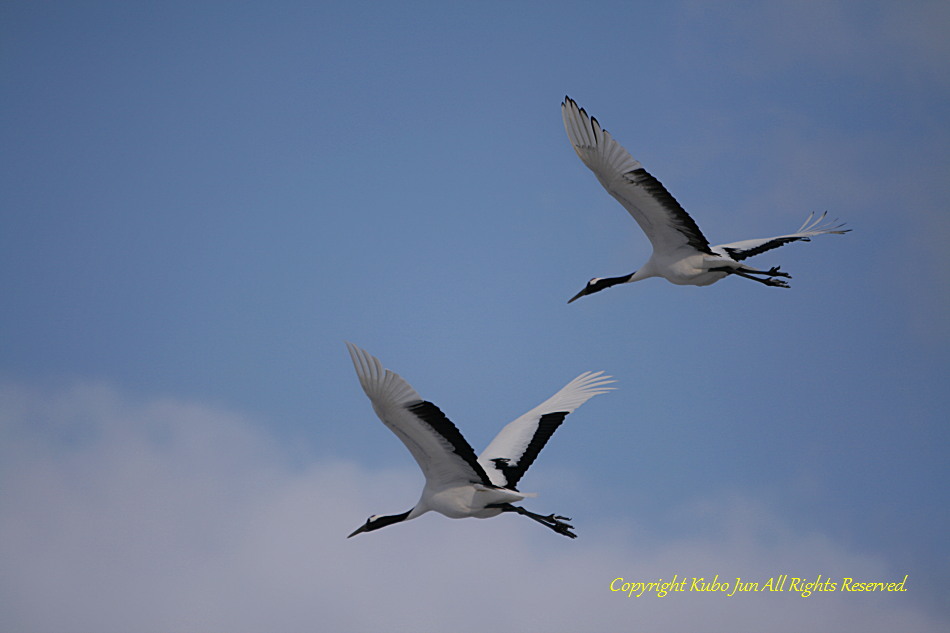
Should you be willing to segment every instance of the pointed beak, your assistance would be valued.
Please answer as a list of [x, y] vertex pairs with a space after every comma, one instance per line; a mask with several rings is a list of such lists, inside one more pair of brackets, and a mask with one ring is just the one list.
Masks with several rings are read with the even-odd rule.
[[369, 524], [367, 523], [363, 525], [350, 534], [347, 538], [350, 538], [360, 533], [365, 532]]
[[567, 302], [569, 304], [581, 297], [586, 295], [589, 294], [588, 289], [588, 287], [586, 287], [583, 289], [573, 297]]

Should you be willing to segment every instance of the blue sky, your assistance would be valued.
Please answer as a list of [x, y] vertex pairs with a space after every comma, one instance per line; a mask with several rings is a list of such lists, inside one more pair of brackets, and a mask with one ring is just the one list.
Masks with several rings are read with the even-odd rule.
[[[5, 300], [0, 337], [0, 629], [26, 631], [361, 630], [482, 629], [486, 610], [517, 629], [608, 631], [637, 624], [648, 630], [799, 630], [820, 621], [837, 630], [944, 630], [948, 621], [947, 375], [950, 271], [944, 259], [950, 159], [950, 10], [941, 2], [247, 3], [5, 3], [0, 8], [0, 289]], [[517, 517], [456, 521], [433, 515], [350, 540], [343, 538], [370, 514], [403, 512], [417, 501], [423, 478], [405, 448], [378, 422], [359, 386], [342, 341], [362, 345], [447, 412], [479, 451], [502, 425], [539, 403], [584, 370], [605, 370], [619, 387], [570, 415], [521, 484], [541, 494], [528, 507], [572, 516], [580, 538], [572, 543]], [[651, 280], [566, 303], [591, 277], [629, 274], [650, 256], [645, 236], [574, 155], [564, 133], [558, 106], [566, 93], [587, 109], [679, 199], [713, 243], [787, 233], [814, 211], [841, 218], [853, 232], [788, 246], [755, 259], [793, 274], [790, 291], [730, 278], [704, 289]], [[674, 575], [758, 579], [781, 575], [909, 579], [903, 594], [679, 596], [629, 599], [608, 591], [613, 577], [653, 580]]]

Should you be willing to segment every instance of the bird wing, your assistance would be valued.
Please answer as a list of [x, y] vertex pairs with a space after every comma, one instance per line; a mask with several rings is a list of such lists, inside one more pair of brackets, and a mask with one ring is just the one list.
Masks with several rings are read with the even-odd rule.
[[433, 403], [426, 401], [399, 375], [384, 368], [378, 359], [351, 343], [346, 343], [362, 387], [371, 401], [375, 412], [382, 421], [408, 448], [424, 473], [428, 485], [447, 486], [455, 484], [479, 483], [488, 486], [493, 486], [473, 449], [458, 429]]
[[562, 116], [566, 132], [575, 151], [582, 161], [596, 176], [604, 188], [625, 207], [650, 240], [656, 252], [670, 252], [687, 245], [701, 252], [711, 254], [709, 243], [695, 222], [658, 180], [650, 174], [592, 117], [572, 99], [566, 96], [562, 106]]
[[572, 412], [593, 396], [609, 391], [614, 388], [605, 386], [615, 381], [601, 372], [585, 372], [573, 380], [546, 401], [505, 426], [477, 459], [494, 484], [514, 490], [519, 481], [549, 439], [568, 414]]
[[811, 237], [824, 234], [843, 234], [851, 230], [842, 228], [845, 224], [838, 224], [834, 221], [822, 224], [826, 216], [825, 212], [815, 220], [812, 212], [798, 231], [792, 234], [767, 238], [746, 240], [717, 246], [713, 248], [728, 256], [737, 262], [795, 241], [810, 241]]

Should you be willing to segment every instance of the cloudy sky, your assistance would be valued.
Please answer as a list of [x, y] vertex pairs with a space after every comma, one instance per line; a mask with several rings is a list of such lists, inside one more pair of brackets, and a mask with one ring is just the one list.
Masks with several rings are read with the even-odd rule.
[[[950, 191], [950, 7], [944, 2], [577, 2], [346, 2], [4, 2], [0, 8], [0, 546], [0, 630], [33, 633], [337, 631], [629, 630], [710, 631], [944, 631], [948, 624], [947, 370], [950, 347], [950, 271], [944, 259]], [[366, 348], [444, 410], [480, 450], [502, 425], [541, 402], [583, 370], [603, 370], [617, 378], [617, 391], [592, 399], [568, 419], [523, 481], [532, 510], [570, 515], [580, 537], [572, 542], [519, 517], [455, 521], [436, 515], [346, 540], [368, 515], [403, 512], [416, 502], [423, 480], [408, 452], [375, 417], [345, 353], [345, 339]], [[793, 232], [810, 212], [827, 211], [854, 231], [785, 247], [754, 260], [793, 273], [790, 291], [735, 278], [701, 289], [648, 280], [565, 304], [591, 277], [627, 274], [647, 260], [650, 244], [570, 149], [558, 109], [565, 93], [578, 101], [675, 194], [714, 243]], [[887, 593], [685, 592], [629, 598], [610, 582], [706, 578], [719, 580], [765, 582], [774, 577], [906, 581], [905, 591]]]

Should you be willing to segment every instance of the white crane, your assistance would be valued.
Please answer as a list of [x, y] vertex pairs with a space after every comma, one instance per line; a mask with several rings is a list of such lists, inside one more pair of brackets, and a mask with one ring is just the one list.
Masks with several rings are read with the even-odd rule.
[[507, 511], [522, 514], [563, 535], [575, 538], [569, 518], [553, 514], [545, 516], [534, 513], [514, 504], [534, 494], [518, 492], [516, 486], [545, 444], [567, 415], [592, 397], [610, 390], [606, 385], [615, 382], [601, 372], [587, 372], [580, 375], [543, 403], [505, 426], [479, 457], [457, 428], [433, 403], [426, 401], [399, 375], [384, 368], [379, 360], [351, 343], [346, 343], [361, 384], [379, 418], [404, 443], [418, 463], [426, 479], [421, 498], [413, 508], [401, 514], [385, 516], [373, 515], [349, 537], [415, 518], [429, 511], [435, 511], [451, 518], [490, 518]]
[[815, 219], [812, 213], [797, 232], [776, 237], [748, 240], [711, 247], [695, 222], [658, 180], [651, 175], [604, 129], [569, 97], [565, 97], [562, 107], [562, 116], [566, 132], [575, 151], [583, 162], [596, 176], [604, 188], [626, 208], [652, 243], [653, 252], [646, 264], [635, 272], [620, 277], [591, 279], [583, 290], [567, 303], [618, 284], [629, 283], [652, 277], [662, 277], [675, 284], [703, 286], [709, 285], [732, 273], [771, 286], [788, 288], [788, 284], [779, 277], [791, 278], [777, 267], [762, 272], [744, 264], [742, 260], [794, 241], [809, 241], [811, 237], [824, 234], [842, 234], [851, 229], [841, 230], [842, 224], [822, 224], [826, 213]]

